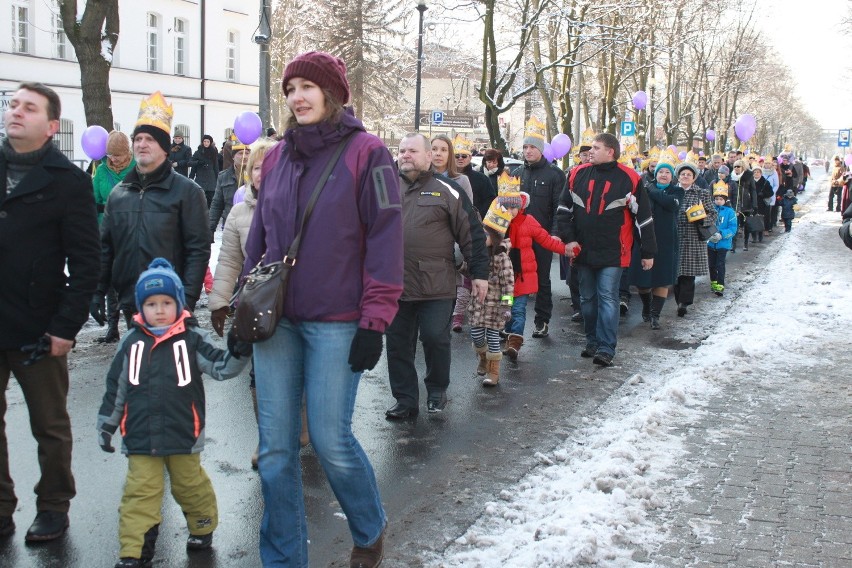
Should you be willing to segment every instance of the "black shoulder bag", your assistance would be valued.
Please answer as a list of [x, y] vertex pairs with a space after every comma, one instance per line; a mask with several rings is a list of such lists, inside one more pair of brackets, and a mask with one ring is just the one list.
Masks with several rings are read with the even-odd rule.
[[332, 171], [352, 137], [350, 136], [340, 142], [322, 174], [304, 211], [298, 231], [283, 260], [263, 265], [264, 255], [258, 263], [245, 277], [240, 287], [235, 294], [232, 303], [236, 302], [233, 327], [239, 341], [252, 343], [264, 341], [273, 335], [283, 315], [284, 300], [290, 272], [295, 266], [301, 239], [307, 221]]

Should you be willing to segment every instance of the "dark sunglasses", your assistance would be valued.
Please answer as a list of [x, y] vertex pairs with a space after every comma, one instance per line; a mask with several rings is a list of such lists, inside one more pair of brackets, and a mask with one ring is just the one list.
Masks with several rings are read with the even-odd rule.
[[472, 157], [468, 154], [455, 154], [455, 158], [458, 159], [469, 158]]

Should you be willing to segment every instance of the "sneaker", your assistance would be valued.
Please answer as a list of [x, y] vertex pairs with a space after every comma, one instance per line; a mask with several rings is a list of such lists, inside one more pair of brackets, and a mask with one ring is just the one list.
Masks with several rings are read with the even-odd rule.
[[581, 311], [576, 311], [571, 317], [571, 321], [577, 323], [582, 323], [584, 318]]
[[0, 516], [0, 537], [10, 536], [15, 530], [15, 525], [11, 515], [6, 516]]
[[213, 532], [205, 535], [190, 535], [187, 540], [186, 545], [186, 550], [203, 550], [211, 548], [213, 537]]
[[717, 281], [711, 281], [710, 285], [711, 291], [716, 292], [719, 290], [719, 285]]
[[535, 328], [531, 336], [535, 338], [541, 338], [549, 336], [549, 326], [547, 322], [539, 322], [535, 324]]
[[629, 310], [629, 308], [628, 301], [625, 299], [621, 299], [619, 304], [620, 308], [620, 315], [622, 316], [626, 316]]
[[432, 414], [442, 412], [446, 408], [448, 400], [445, 391], [438, 394], [430, 395], [427, 401], [427, 412]]
[[723, 291], [724, 293], [725, 286], [721, 284], [717, 284], [717, 286], [714, 290], [715, 295], [719, 296], [719, 297], [723, 296]]
[[609, 353], [601, 351], [597, 351], [594, 356], [593, 363], [600, 366], [605, 367], [613, 366], [613, 355]]
[[587, 344], [580, 354], [584, 358], [593, 358], [597, 351], [597, 345]]
[[64, 534], [69, 525], [68, 513], [55, 511], [41, 511], [37, 513], [36, 517], [26, 534], [25, 541], [30, 542], [40, 542], [52, 540], [58, 538]]

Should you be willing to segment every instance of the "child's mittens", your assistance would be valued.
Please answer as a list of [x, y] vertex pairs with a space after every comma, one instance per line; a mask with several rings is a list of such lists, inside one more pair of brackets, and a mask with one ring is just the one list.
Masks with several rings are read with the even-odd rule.
[[105, 452], [110, 453], [114, 453], [115, 449], [111, 443], [112, 434], [104, 430], [98, 430], [98, 443], [101, 449]]
[[710, 237], [709, 241], [715, 244], [716, 243], [720, 242], [722, 240], [722, 236], [719, 232], [716, 232]]
[[633, 215], [638, 214], [638, 204], [636, 198], [632, 193], [628, 193], [625, 198], [626, 202], [626, 205], [629, 209]]

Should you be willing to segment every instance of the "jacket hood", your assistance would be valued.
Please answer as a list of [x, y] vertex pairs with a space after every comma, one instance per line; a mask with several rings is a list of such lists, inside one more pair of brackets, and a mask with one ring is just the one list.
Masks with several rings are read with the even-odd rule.
[[319, 123], [306, 126], [299, 126], [285, 131], [284, 139], [290, 148], [292, 153], [300, 159], [309, 159], [317, 152], [332, 144], [336, 144], [349, 134], [359, 131], [365, 131], [363, 124], [354, 114], [352, 107], [346, 107], [343, 112], [338, 122], [332, 122], [325, 120]]
[[244, 194], [244, 198], [243, 200], [249, 208], [255, 208], [257, 200], [257, 198], [254, 194], [250, 187], [244, 186], [246, 188]]

